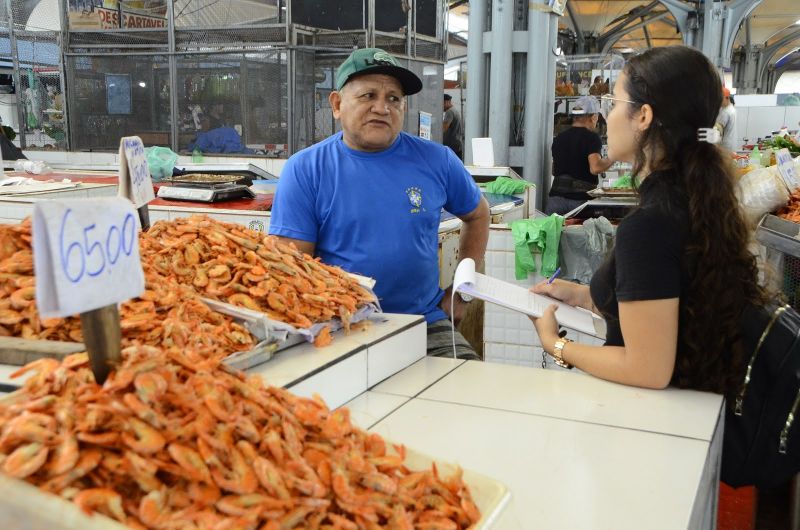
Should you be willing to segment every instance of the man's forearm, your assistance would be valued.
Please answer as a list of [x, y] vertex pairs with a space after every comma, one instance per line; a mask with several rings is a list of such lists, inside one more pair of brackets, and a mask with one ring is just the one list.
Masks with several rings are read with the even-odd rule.
[[481, 205], [474, 215], [468, 219], [462, 219], [463, 223], [461, 229], [459, 245], [459, 260], [466, 258], [472, 258], [479, 267], [483, 260], [488, 240], [489, 230], [490, 214], [488, 204], [482, 199]]

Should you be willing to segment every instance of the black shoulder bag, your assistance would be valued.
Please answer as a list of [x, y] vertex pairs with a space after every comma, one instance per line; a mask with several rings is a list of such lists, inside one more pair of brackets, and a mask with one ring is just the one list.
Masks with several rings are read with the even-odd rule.
[[746, 344], [754, 345], [741, 386], [726, 412], [721, 475], [722, 480], [733, 487], [752, 485], [768, 488], [785, 483], [800, 471], [800, 428], [795, 420], [800, 411], [800, 314], [788, 305], [766, 308], [749, 308], [745, 310], [743, 328]]

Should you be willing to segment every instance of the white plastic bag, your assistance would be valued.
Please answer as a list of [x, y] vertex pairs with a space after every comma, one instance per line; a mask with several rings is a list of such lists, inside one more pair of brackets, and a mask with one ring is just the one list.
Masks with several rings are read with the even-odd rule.
[[752, 170], [741, 177], [737, 191], [745, 216], [751, 221], [756, 222], [765, 214], [776, 210], [788, 203], [790, 194], [776, 166]]
[[38, 175], [51, 173], [52, 169], [43, 161], [36, 161], [23, 159], [15, 160], [14, 166], [14, 170], [18, 172], [24, 171], [30, 174], [34, 174]]

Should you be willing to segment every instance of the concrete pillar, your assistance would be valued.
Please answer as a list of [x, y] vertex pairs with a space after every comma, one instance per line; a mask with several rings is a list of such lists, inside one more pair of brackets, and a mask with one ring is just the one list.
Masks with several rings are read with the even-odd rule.
[[733, 82], [737, 89], [737, 94], [753, 94], [758, 92], [759, 84], [759, 67], [762, 57], [762, 47], [755, 45], [741, 47], [734, 55], [734, 60], [732, 61], [733, 75]]
[[508, 165], [509, 155], [511, 117], [511, 93], [510, 86], [512, 67], [512, 49], [514, 14], [514, 0], [492, 0], [491, 52], [489, 102], [489, 135], [493, 140], [495, 165], [500, 166]]
[[540, 8], [547, 3], [539, 1], [530, 1], [527, 37], [527, 61], [526, 66], [524, 155], [523, 177], [537, 185], [537, 208], [541, 209], [543, 198], [549, 190], [551, 171], [551, 149], [553, 133], [553, 120], [555, 76], [555, 61], [554, 50], [557, 39], [557, 16]]
[[467, 55], [467, 84], [465, 116], [465, 163], [472, 164], [472, 138], [485, 137], [486, 97], [485, 59], [483, 44], [487, 7], [486, 0], [471, 0], [469, 15], [469, 31]]
[[763, 0], [731, 0], [727, 2], [723, 1], [705, 2], [704, 7], [704, 16], [702, 38], [701, 43], [695, 42], [695, 46], [702, 50], [705, 55], [719, 68], [730, 68], [733, 43], [741, 25], [754, 9], [760, 4]]
[[724, 2], [719, 1], [711, 2], [707, 1], [704, 5], [704, 16], [702, 42], [701, 51], [710, 59], [712, 63], [718, 67], [722, 67], [723, 61], [721, 54], [721, 47], [726, 10]]

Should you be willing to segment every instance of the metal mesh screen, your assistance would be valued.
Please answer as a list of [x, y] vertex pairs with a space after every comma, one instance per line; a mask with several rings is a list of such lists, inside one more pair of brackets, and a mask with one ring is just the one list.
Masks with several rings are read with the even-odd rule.
[[175, 37], [177, 50], [182, 51], [224, 49], [257, 49], [273, 47], [277, 44], [284, 46], [288, 43], [286, 26], [267, 26], [249, 27], [208, 30], [176, 30]]
[[400, 55], [407, 55], [408, 42], [405, 35], [399, 34], [380, 33], [376, 32], [375, 37], [375, 47], [383, 49], [390, 53]]
[[296, 51], [294, 55], [293, 73], [294, 78], [292, 129], [293, 139], [292, 146], [295, 151], [302, 149], [314, 143], [314, 123], [316, 118], [315, 99], [315, 53], [311, 51]]
[[411, 8], [411, 2], [391, 1], [393, 2], [382, 2], [376, 1], [375, 10], [375, 26], [378, 31], [404, 33], [408, 25], [408, 14]]
[[68, 71], [71, 147], [75, 150], [98, 149], [117, 149], [120, 137], [135, 134], [140, 136], [146, 145], [170, 145], [170, 85], [167, 58], [163, 56], [132, 56], [123, 61], [116, 57], [69, 57], [67, 64]]
[[426, 112], [431, 114], [431, 140], [438, 142], [442, 141], [443, 95], [443, 79], [444, 69], [443, 65], [414, 60], [408, 60], [408, 66], [423, 82], [422, 91], [407, 98], [407, 110], [404, 128], [406, 132], [415, 136], [419, 134], [419, 122], [420, 112]]
[[316, 36], [315, 45], [324, 48], [342, 48], [346, 49], [361, 48], [366, 46], [366, 31], [328, 32], [320, 31]]
[[333, 117], [329, 102], [329, 93], [335, 89], [335, 77], [336, 69], [347, 56], [346, 54], [331, 54], [317, 52], [315, 62], [315, 118], [314, 143], [321, 141], [341, 129], [340, 123], [336, 121]]
[[[176, 86], [179, 112], [178, 148], [183, 151], [194, 142], [199, 134], [223, 127], [232, 128], [240, 135], [240, 153], [248, 149], [286, 151], [287, 135], [287, 61], [286, 52], [282, 50], [264, 54], [195, 55], [179, 58]], [[225, 152], [236, 152], [232, 144], [227, 142]], [[266, 148], [266, 144], [279, 144], [283, 147]]]
[[244, 143], [250, 148], [264, 150], [266, 154], [273, 156], [287, 156], [288, 142], [288, 107], [289, 103], [288, 92], [288, 52], [281, 50], [267, 54], [250, 54], [246, 55], [247, 63], [245, 89], [246, 105]]
[[104, 51], [125, 52], [141, 52], [145, 51], [164, 52], [168, 50], [168, 33], [166, 29], [137, 30], [133, 29], [119, 29], [102, 31], [88, 30], [70, 31], [70, 52], [75, 53], [88, 53]]
[[444, 60], [444, 48], [441, 42], [433, 42], [425, 40], [416, 39], [414, 48], [416, 52], [417, 57], [435, 60]]
[[57, 34], [50, 32], [36, 32], [24, 31], [16, 33], [16, 42], [20, 73], [17, 91], [17, 101], [22, 110], [21, 117], [22, 121], [17, 128], [21, 134], [20, 143], [29, 148], [34, 147], [56, 149], [64, 149], [66, 145], [65, 122], [60, 63], [60, 52], [57, 42]]
[[[58, 1], [50, 0], [36, 2], [12, 0], [10, 16], [4, 1], [0, 11], [2, 23], [2, 40], [0, 44], [0, 58], [10, 67], [16, 59], [19, 67], [16, 90], [16, 106], [12, 104], [13, 99], [3, 99], [4, 124], [13, 127], [18, 133], [17, 142], [26, 147], [61, 148], [66, 147], [64, 108], [63, 104], [60, 60], [61, 54], [58, 44], [58, 33], [60, 26]], [[13, 35], [9, 30], [13, 18]]]
[[800, 258], [785, 254], [783, 257], [783, 276], [782, 289], [788, 303], [796, 310], [800, 310]]
[[418, 34], [433, 37], [441, 37], [443, 29], [443, 16], [445, 12], [444, 3], [439, 0], [415, 0], [415, 14], [416, 18], [414, 28]]
[[[19, 0], [12, 0], [11, 5], [11, 12], [16, 30], [17, 29], [24, 30], [35, 5]], [[5, 1], [2, 9], [6, 11]], [[55, 29], [59, 28], [57, 25]]]
[[221, 2], [217, 0], [175, 0], [174, 4], [175, 22], [175, 27], [179, 29], [184, 27], [227, 28], [245, 25], [279, 23], [281, 19], [281, 6], [279, 0], [251, 0], [236, 2]]
[[[331, 115], [328, 102], [336, 68], [353, 48], [368, 46], [368, 35], [375, 37], [375, 45], [398, 55], [443, 61], [445, 43], [436, 37], [444, 9], [441, 0], [420, 1], [415, 24], [424, 35], [411, 35], [411, 49], [407, 35], [408, 17], [402, 2], [375, 13], [375, 26], [367, 29], [362, 0], [353, 0], [354, 9], [326, 0], [296, 0], [307, 8], [308, 18], [322, 23], [313, 27], [289, 24], [286, 20], [288, 0], [173, 0], [173, 21], [168, 20], [167, 0], [13, 0], [12, 9], [17, 31], [42, 27], [49, 31], [36, 36], [25, 35], [19, 53], [21, 63], [29, 64], [34, 76], [29, 83], [24, 65], [20, 76], [29, 87], [51, 96], [50, 101], [29, 91], [31, 101], [58, 117], [54, 90], [63, 84], [55, 73], [59, 70], [59, 3], [63, 1], [67, 12], [67, 63], [62, 67], [67, 76], [71, 149], [116, 149], [119, 136], [138, 133], [147, 144], [171, 145], [183, 151], [200, 132], [206, 132], [212, 123], [237, 129], [242, 148], [277, 156], [287, 156], [289, 143], [295, 151], [331, 135], [338, 128]], [[432, 113], [432, 138], [441, 138], [441, 93], [442, 65], [412, 60], [412, 67], [424, 81], [423, 93], [410, 97], [406, 130], [419, 133], [419, 110]], [[38, 58], [46, 52], [38, 43], [53, 45], [55, 61], [34, 58], [26, 63], [23, 47]], [[3, 49], [0, 34], [0, 58], [12, 56]], [[32, 16], [36, 9], [44, 9], [48, 16]], [[3, 11], [0, 1], [0, 30], [2, 34]], [[48, 113], [41, 112], [41, 122], [47, 121]], [[54, 138], [41, 138], [51, 144]], [[174, 67], [170, 75], [170, 56]]]
[[[12, 0], [11, 7], [15, 25], [17, 29], [31, 31], [45, 31], [58, 32], [61, 27], [59, 0], [42, 0], [36, 1]], [[3, 15], [3, 19], [7, 19], [5, 2], [4, 1], [1, 10]]]
[[367, 0], [287, 0], [291, 7], [291, 23], [296, 24], [330, 30], [350, 30], [358, 28], [363, 28], [367, 17], [366, 8]]

